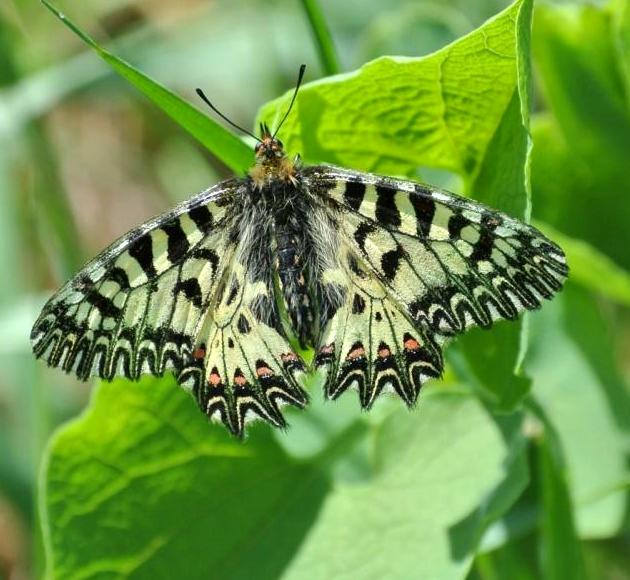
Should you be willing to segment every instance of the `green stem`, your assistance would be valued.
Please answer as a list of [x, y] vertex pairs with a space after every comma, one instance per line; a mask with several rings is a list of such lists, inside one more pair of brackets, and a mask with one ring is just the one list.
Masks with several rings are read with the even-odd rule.
[[531, 396], [524, 400], [525, 407], [540, 421], [544, 428], [543, 435], [538, 439], [537, 452], [542, 503], [540, 527], [541, 549], [541, 567], [547, 580], [562, 580], [566, 578], [585, 580], [586, 574], [581, 543], [577, 533], [572, 499], [561, 442], [555, 428], [538, 402]]
[[330, 32], [326, 24], [323, 13], [317, 0], [302, 0], [302, 5], [305, 11], [316, 42], [321, 63], [326, 75], [333, 75], [340, 72], [340, 68], [338, 59]]

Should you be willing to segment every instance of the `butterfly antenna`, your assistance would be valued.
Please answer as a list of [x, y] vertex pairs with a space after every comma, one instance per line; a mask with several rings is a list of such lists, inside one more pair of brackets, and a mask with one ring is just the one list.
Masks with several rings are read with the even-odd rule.
[[222, 119], [238, 130], [252, 137], [257, 141], [260, 142], [259, 138], [251, 132], [241, 127], [232, 121], [223, 114], [213, 105], [200, 88], [196, 88], [196, 92], [201, 99], [209, 106], [211, 110], [217, 114]]
[[305, 73], [306, 65], [302, 64], [300, 67], [297, 81], [294, 93], [289, 106], [285, 114], [280, 123], [273, 134], [272, 138], [274, 138], [280, 129], [290, 113], [295, 101], [301, 84]]

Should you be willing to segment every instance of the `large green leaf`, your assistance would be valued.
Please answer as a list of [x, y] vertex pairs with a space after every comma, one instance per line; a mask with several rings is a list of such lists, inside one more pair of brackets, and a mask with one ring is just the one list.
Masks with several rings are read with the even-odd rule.
[[253, 150], [238, 137], [154, 80], [102, 47], [92, 38], [46, 0], [42, 0], [45, 6], [100, 56], [113, 69], [150, 99], [209, 150], [235, 172], [243, 173], [252, 165], [254, 157]]
[[266, 427], [256, 430], [245, 443], [234, 441], [221, 428], [207, 425], [189, 398], [170, 381], [145, 380], [136, 384], [120, 381], [100, 386], [87, 413], [59, 433], [51, 444], [43, 502], [49, 578], [117, 577], [152, 578], [176, 572], [186, 578], [278, 578], [310, 578], [353, 577], [369, 557], [370, 565], [362, 571], [361, 578], [408, 577], [463, 578], [485, 525], [503, 514], [528, 483], [518, 416], [498, 426], [471, 395], [457, 392], [433, 393], [422, 400], [422, 415], [399, 410], [374, 432], [370, 477], [359, 485], [339, 481], [333, 485], [320, 469], [320, 459], [308, 463], [291, 461], [268, 437]]
[[[512, 99], [517, 82], [517, 19], [527, 12], [531, 0], [519, 0], [475, 31], [427, 57], [414, 58], [382, 57], [366, 64], [356, 71], [307, 84], [300, 91], [293, 111], [279, 134], [290, 151], [301, 154], [308, 162], [327, 162], [354, 168], [392, 174], [414, 174], [420, 166], [448, 169], [471, 180], [481, 169], [486, 151], [497, 130]], [[259, 118], [274, 126], [282, 116], [291, 97], [291, 91], [282, 97], [267, 104], [260, 111]]]
[[189, 397], [171, 380], [147, 379], [135, 384], [120, 380], [100, 385], [86, 414], [62, 430], [51, 443], [46, 469], [44, 522], [49, 577], [67, 579], [109, 577], [159, 578], [177, 573], [183, 578], [276, 578], [298, 548], [314, 520], [328, 485], [316, 466], [292, 462], [269, 437], [265, 429], [253, 434], [245, 444], [229, 437], [223, 428], [209, 425]]
[[514, 417], [500, 429], [481, 406], [469, 395], [453, 392], [433, 392], [422, 400], [422, 416], [413, 416], [403, 411], [395, 413], [374, 433], [374, 473], [369, 481], [360, 485], [337, 483], [327, 498], [315, 525], [293, 561], [285, 577], [289, 579], [336, 578], [463, 578], [481, 533], [489, 521], [501, 516], [522, 491], [527, 482], [527, 469], [524, 461], [519, 417]]

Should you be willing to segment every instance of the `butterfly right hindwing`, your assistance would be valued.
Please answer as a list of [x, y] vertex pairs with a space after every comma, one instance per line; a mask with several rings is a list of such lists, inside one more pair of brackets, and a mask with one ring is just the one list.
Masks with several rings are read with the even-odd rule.
[[395, 392], [410, 406], [414, 404], [423, 383], [430, 378], [440, 376], [442, 369], [441, 353], [429, 332], [412, 324], [404, 310], [390, 297], [382, 285], [352, 253], [351, 249], [345, 248], [345, 259], [349, 266], [346, 272], [348, 287], [347, 302], [337, 312], [324, 332], [316, 360], [316, 366], [325, 368], [327, 372], [324, 390], [327, 397], [334, 399], [350, 388], [357, 388], [362, 408], [370, 408], [378, 396], [384, 392]]
[[342, 249], [339, 254], [349, 293], [344, 308], [338, 312], [321, 338], [316, 363], [328, 369], [326, 388], [327, 396], [334, 398], [351, 386], [359, 389], [362, 406], [369, 407], [381, 391], [388, 389], [396, 392], [409, 404], [413, 403], [423, 382], [442, 373], [441, 345], [473, 325], [488, 327], [497, 319], [515, 319], [522, 310], [538, 308], [542, 299], [549, 298], [560, 289], [568, 271], [563, 252], [534, 228], [475, 202], [444, 192], [434, 191], [420, 184], [325, 166], [305, 168], [306, 179], [318, 193], [318, 200], [334, 216], [338, 227], [335, 232]]

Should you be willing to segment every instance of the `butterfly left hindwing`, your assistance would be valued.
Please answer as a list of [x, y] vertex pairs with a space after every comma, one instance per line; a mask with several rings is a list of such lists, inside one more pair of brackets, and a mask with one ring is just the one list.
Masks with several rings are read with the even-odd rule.
[[191, 388], [202, 410], [211, 418], [219, 418], [235, 435], [242, 436], [246, 422], [259, 417], [279, 428], [286, 425], [279, 408], [286, 403], [303, 408], [309, 399], [299, 384], [305, 369], [304, 364], [279, 332], [279, 321], [274, 312], [269, 319], [269, 310], [263, 318], [257, 312], [259, 304], [264, 304], [273, 312], [271, 289], [262, 282], [252, 283], [243, 265], [235, 258], [219, 292], [211, 316], [207, 316], [205, 326], [198, 331], [199, 340], [207, 341], [200, 345], [197, 353], [198, 363], [183, 371], [178, 379], [183, 386]]

